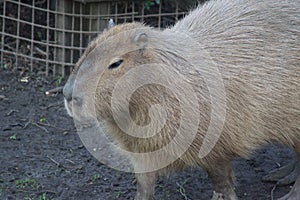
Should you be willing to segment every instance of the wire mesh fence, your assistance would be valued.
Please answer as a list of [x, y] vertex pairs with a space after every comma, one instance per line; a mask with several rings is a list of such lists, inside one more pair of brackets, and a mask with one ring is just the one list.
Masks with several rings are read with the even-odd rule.
[[[1, 66], [5, 68], [11, 68], [23, 72], [27, 71], [45, 75], [57, 75], [64, 76], [70, 73], [72, 68], [84, 51], [89, 42], [106, 28], [109, 19], [113, 19], [118, 24], [135, 21], [142, 21], [147, 24], [159, 28], [164, 28], [173, 24], [187, 13], [188, 8], [196, 4], [194, 0], [186, 0], [190, 6], [181, 6], [179, 1], [171, 0], [157, 0], [135, 1], [99, 0], [97, 1], [89, 0], [5, 0], [0, 4], [0, 22], [1, 34], [0, 38], [1, 44]], [[185, 1], [180, 2], [187, 5]]]

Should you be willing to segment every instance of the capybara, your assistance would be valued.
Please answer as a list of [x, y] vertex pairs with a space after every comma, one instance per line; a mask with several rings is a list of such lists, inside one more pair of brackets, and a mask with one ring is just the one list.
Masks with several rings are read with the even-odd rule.
[[[80, 129], [90, 126], [95, 122], [88, 125], [94, 108], [96, 118], [102, 131], [122, 149], [133, 153], [128, 155], [137, 177], [137, 190], [136, 199], [154, 199], [154, 186], [158, 175], [182, 169], [186, 167], [202, 167], [207, 171], [213, 185], [213, 189], [225, 199], [237, 199], [234, 189], [234, 178], [231, 161], [238, 157], [245, 157], [258, 148], [273, 143], [283, 144], [295, 149], [296, 155], [300, 153], [300, 1], [296, 0], [275, 1], [271, 0], [212, 0], [197, 8], [173, 26], [160, 31], [140, 23], [131, 23], [115, 26], [104, 32], [92, 41], [79, 61], [64, 88], [65, 103], [69, 113], [75, 120], [83, 123]], [[293, 188], [283, 199], [300, 199], [300, 176], [298, 176]]]

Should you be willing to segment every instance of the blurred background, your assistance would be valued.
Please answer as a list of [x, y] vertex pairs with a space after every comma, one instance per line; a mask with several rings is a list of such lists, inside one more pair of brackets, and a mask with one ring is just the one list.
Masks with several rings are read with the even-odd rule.
[[0, 2], [0, 27], [1, 33], [0, 37], [1, 45], [1, 66], [15, 70], [33, 72], [47, 76], [65, 76], [69, 74], [72, 68], [84, 51], [89, 42], [98, 34], [102, 32], [107, 26], [109, 19], [113, 19], [116, 24], [118, 24], [135, 21], [141, 21], [148, 25], [159, 28], [164, 28], [172, 25], [199, 4], [203, 3], [205, 0], [124, 0], [5, 0]]

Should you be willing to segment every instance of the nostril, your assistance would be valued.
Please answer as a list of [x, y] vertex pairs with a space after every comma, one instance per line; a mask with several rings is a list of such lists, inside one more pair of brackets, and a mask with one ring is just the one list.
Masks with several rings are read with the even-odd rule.
[[65, 99], [69, 102], [72, 100], [72, 90], [69, 89], [65, 86], [63, 90], [63, 95]]
[[63, 89], [63, 93], [64, 97], [68, 102], [72, 101], [73, 87], [74, 82], [75, 78], [75, 77], [71, 75], [68, 80]]
[[65, 95], [64, 94], [64, 98], [68, 101], [66, 102], [70, 102], [72, 99], [73, 98]]

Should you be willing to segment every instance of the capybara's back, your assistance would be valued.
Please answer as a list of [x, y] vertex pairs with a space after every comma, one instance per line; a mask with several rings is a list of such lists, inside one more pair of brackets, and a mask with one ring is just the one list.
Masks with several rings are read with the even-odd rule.
[[209, 59], [215, 64], [222, 75], [226, 94], [227, 106], [226, 120], [223, 135], [225, 140], [230, 139], [231, 145], [236, 147], [236, 153], [240, 155], [263, 144], [275, 141], [293, 146], [300, 140], [300, 21], [300, 1], [276, 1], [266, 0], [262, 1], [240, 0], [220, 0], [218, 1], [211, 1], [190, 13], [187, 17], [180, 21], [170, 30], [165, 31], [183, 32], [198, 42], [207, 57], [200, 59]]
[[[97, 120], [101, 121], [102, 130], [130, 153], [130, 159], [137, 172], [137, 180], [138, 186], [137, 199], [149, 199], [153, 197], [155, 181], [158, 173], [187, 166], [202, 166], [212, 179], [214, 190], [222, 194], [224, 199], [236, 199], [233, 184], [233, 176], [230, 161], [239, 156], [247, 156], [254, 150], [269, 143], [278, 142], [294, 148], [299, 155], [300, 151], [300, 2], [295, 0], [274, 1], [270, 0], [212, 0], [193, 11], [173, 27], [161, 31], [136, 23], [121, 25], [112, 28], [94, 40], [78, 63], [64, 90], [67, 108], [71, 111], [75, 108], [90, 113], [88, 97], [95, 91]], [[76, 96], [76, 103], [71, 104], [76, 74], [78, 86], [87, 85], [80, 90], [80, 102]], [[289, 196], [300, 200], [300, 180], [299, 178]], [[96, 67], [101, 74], [92, 72], [88, 78], [82, 78]], [[81, 112], [71, 115], [79, 121]], [[96, 87], [89, 86], [96, 79]], [[175, 158], [171, 164], [161, 165]], [[77, 76], [80, 71], [84, 72], [84, 76]], [[164, 149], [162, 154], [156, 154], [160, 149]], [[150, 166], [158, 166], [155, 170]]]

